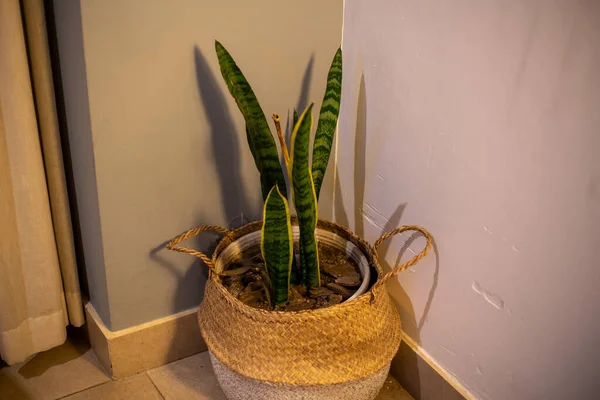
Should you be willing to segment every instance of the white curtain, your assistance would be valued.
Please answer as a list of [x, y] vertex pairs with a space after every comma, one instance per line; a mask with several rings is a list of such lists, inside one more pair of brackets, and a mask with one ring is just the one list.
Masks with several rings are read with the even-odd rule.
[[9, 364], [20, 363], [33, 354], [62, 344], [66, 337], [66, 325], [82, 326], [84, 318], [75, 257], [72, 230], [56, 111], [43, 2], [36, 0], [0, 0], [0, 356]]

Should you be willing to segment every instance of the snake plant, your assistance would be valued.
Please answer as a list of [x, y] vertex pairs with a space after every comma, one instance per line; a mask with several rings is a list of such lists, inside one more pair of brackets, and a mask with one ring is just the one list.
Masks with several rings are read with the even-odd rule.
[[[322, 102], [313, 144], [312, 161], [309, 148], [313, 124], [312, 103], [299, 115], [293, 110], [293, 127], [290, 152], [283, 136], [277, 114], [273, 115], [286, 170], [285, 175], [279, 160], [279, 153], [272, 133], [264, 113], [253, 90], [229, 52], [217, 41], [215, 46], [221, 72], [227, 86], [245, 120], [248, 145], [260, 175], [261, 188], [264, 202], [263, 223], [261, 234], [261, 250], [266, 267], [272, 305], [285, 304], [288, 299], [291, 279], [309, 289], [320, 286], [320, 275], [316, 228], [318, 217], [318, 199], [332, 148], [341, 100], [342, 54], [339, 48], [335, 54], [328, 73], [325, 94]], [[287, 200], [286, 173], [296, 211], [300, 233], [299, 253], [300, 261], [296, 266], [294, 255], [290, 211]], [[297, 269], [297, 276], [292, 276], [292, 271]]]
[[293, 255], [293, 240], [290, 219], [290, 212], [286, 198], [281, 193], [277, 185], [274, 185], [268, 195], [264, 205], [264, 212], [263, 227], [261, 233], [261, 251], [263, 255], [265, 263], [268, 266], [267, 275], [271, 292], [270, 298], [275, 305], [282, 304], [287, 302]]
[[227, 50], [217, 41], [215, 45], [221, 72], [229, 91], [235, 100], [245, 120], [248, 143], [256, 165], [260, 173], [260, 178], [263, 200], [265, 200], [273, 185], [277, 184], [282, 194], [287, 197], [286, 185], [279, 161], [279, 157], [276, 146], [264, 113], [252, 89], [239, 68]]

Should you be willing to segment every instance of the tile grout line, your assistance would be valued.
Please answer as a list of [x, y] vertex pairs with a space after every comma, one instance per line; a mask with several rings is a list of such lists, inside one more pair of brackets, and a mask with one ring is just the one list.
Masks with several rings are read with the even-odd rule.
[[158, 387], [153, 380], [150, 374], [148, 374], [148, 371], [145, 371], [144, 373], [148, 378], [161, 397], [164, 400], [166, 400], [165, 396], [162, 393]]
[[110, 379], [110, 380], [93, 385], [85, 388], [68, 394], [57, 398], [54, 400], [59, 400], [64, 399], [70, 396], [81, 393], [90, 389], [107, 384], [115, 381], [112, 379]]

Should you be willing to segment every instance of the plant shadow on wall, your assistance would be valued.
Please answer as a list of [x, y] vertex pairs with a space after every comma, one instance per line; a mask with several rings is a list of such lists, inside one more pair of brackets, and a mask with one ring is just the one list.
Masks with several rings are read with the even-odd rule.
[[[227, 222], [230, 226], [240, 226], [248, 222], [248, 217], [253, 220], [258, 214], [259, 204], [253, 204], [245, 190], [241, 176], [240, 144], [233, 120], [229, 112], [225, 98], [206, 60], [199, 49], [195, 46], [194, 53], [195, 77], [201, 102], [209, 125], [211, 148], [210, 154], [214, 159], [214, 170], [217, 174], [220, 194], [223, 210], [222, 220]], [[178, 285], [172, 307], [173, 313], [197, 306], [200, 302], [206, 280], [208, 276], [208, 269], [200, 259], [195, 259], [182, 275], [182, 268], [160, 255], [169, 239], [150, 250], [150, 256], [161, 264], [177, 277]], [[220, 237], [213, 233], [208, 232], [190, 240], [190, 246], [211, 254]], [[191, 226], [197, 226], [208, 221], [215, 220], [215, 215], [197, 215]], [[203, 193], [197, 193], [200, 198]]]
[[[355, 231], [360, 237], [365, 237], [365, 222], [381, 230], [378, 234], [391, 231], [401, 226], [401, 219], [408, 204], [400, 204], [383, 226], [365, 214], [366, 179], [367, 161], [367, 110], [365, 78], [363, 73], [360, 81], [356, 112], [356, 125], [354, 143], [354, 215]], [[432, 279], [432, 283], [421, 318], [417, 323], [412, 301], [398, 280], [393, 278], [388, 285], [388, 289], [401, 311], [403, 329], [417, 344], [421, 344], [420, 333], [427, 319], [438, 284], [439, 266], [439, 253], [435, 240], [432, 244], [435, 260], [435, 265]], [[399, 382], [416, 398], [421, 398], [421, 392], [419, 370], [419, 358], [403, 341], [398, 355], [392, 364], [392, 371], [396, 370], [396, 376], [407, 377], [406, 381]], [[379, 257], [385, 273], [414, 255], [410, 245], [423, 235], [417, 232], [409, 236], [404, 235], [384, 242], [379, 249]], [[337, 222], [349, 227], [349, 220], [343, 204], [343, 190], [338, 179], [335, 183], [335, 217]], [[393, 267], [386, 261], [391, 245], [392, 240], [405, 241], [398, 253]], [[408, 379], [407, 374], [413, 374]], [[336, 164], [336, 175], [338, 175]]]
[[[215, 171], [218, 175], [219, 189], [223, 205], [223, 220], [228, 222], [230, 227], [237, 227], [259, 218], [262, 207], [258, 201], [254, 204], [244, 187], [241, 173], [240, 141], [223, 92], [206, 59], [199, 48], [195, 46], [193, 51], [194, 57], [196, 82], [201, 101], [209, 126], [212, 149], [211, 153], [214, 158]], [[163, 252], [169, 240], [165, 240], [150, 251], [150, 258], [165, 268], [176, 277], [178, 284], [172, 306], [173, 313], [199, 306], [208, 274], [208, 269], [200, 259], [195, 259], [187, 268], [182, 269], [172, 257], [180, 257], [187, 260], [185, 255], [166, 256]], [[208, 232], [189, 240], [188, 245], [211, 255], [221, 236]], [[302, 109], [307, 105], [314, 61], [314, 56], [310, 57], [303, 75], [297, 106]], [[188, 348], [185, 344], [174, 340], [171, 344], [169, 359], [173, 359], [182, 353], [181, 346]], [[190, 326], [179, 324], [173, 337], [181, 339], [190, 334]], [[198, 226], [214, 219], [214, 215], [199, 215], [191, 222], [191, 226]], [[194, 327], [198, 326], [194, 319]], [[247, 146], [243, 142], [241, 146]]]
[[[303, 110], [307, 107], [311, 81], [312, 77], [314, 62], [314, 53], [310, 58], [306, 66], [302, 79], [301, 84], [301, 88], [298, 100], [296, 104], [296, 110]], [[292, 133], [293, 129], [292, 122], [292, 118], [290, 118], [290, 112], [288, 112], [286, 123], [285, 135], [286, 143], [291, 143]]]
[[258, 215], [257, 210], [262, 209], [259, 203], [251, 204], [243, 184], [241, 176], [241, 163], [239, 138], [237, 134], [233, 120], [228, 110], [227, 103], [217, 81], [200, 49], [196, 46], [194, 50], [194, 56], [197, 86], [207, 119], [209, 123], [212, 147], [211, 154], [214, 158], [215, 169], [218, 175], [218, 179], [224, 211], [224, 220], [231, 224], [239, 218], [240, 226], [248, 222], [243, 216], [248, 214], [252, 220]]
[[[240, 226], [257, 217], [260, 204], [253, 204], [245, 190], [241, 175], [240, 145], [233, 120], [229, 112], [225, 98], [206, 60], [196, 46], [194, 50], [195, 76], [199, 95], [209, 127], [211, 147], [211, 157], [214, 157], [214, 170], [218, 177], [219, 189], [223, 210], [222, 220], [232, 227]], [[181, 264], [189, 260], [185, 255], [168, 255], [163, 253], [169, 240], [165, 240], [150, 251], [150, 257], [174, 275], [178, 282], [171, 309], [173, 313], [196, 307], [201, 301], [208, 275], [208, 269], [200, 259], [194, 259], [187, 268], [181, 268]], [[191, 333], [198, 333], [183, 323], [176, 326], [168, 359], [176, 359], [189, 348], [182, 340], [188, 338]], [[220, 235], [207, 232], [188, 240], [188, 246], [211, 254], [220, 239]], [[217, 219], [215, 215], [196, 215], [194, 220], [189, 222], [192, 227]], [[174, 257], [180, 257], [182, 261], [175, 261]], [[193, 326], [197, 326], [193, 318]], [[198, 193], [199, 199], [203, 193]]]

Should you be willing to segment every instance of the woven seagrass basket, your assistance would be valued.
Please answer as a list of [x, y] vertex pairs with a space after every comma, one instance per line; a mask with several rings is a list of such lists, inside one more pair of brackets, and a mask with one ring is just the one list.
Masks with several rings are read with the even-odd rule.
[[[214, 226], [202, 226], [188, 231], [171, 241], [166, 247], [172, 250], [199, 256], [211, 269], [203, 300], [198, 311], [198, 319], [201, 332], [211, 354], [213, 365], [221, 386], [229, 399], [373, 399], [384, 383], [392, 359], [398, 350], [401, 339], [399, 314], [385, 287], [385, 282], [403, 270], [415, 264], [429, 252], [433, 240], [427, 231], [417, 226], [405, 226], [384, 234], [371, 246], [349, 230], [335, 223], [319, 220], [317, 227], [317, 241], [320, 231], [325, 231], [343, 243], [350, 242], [366, 259], [370, 269], [370, 290], [355, 298], [328, 308], [290, 312], [267, 311], [249, 307], [230, 294], [222, 285], [217, 273], [226, 266], [220, 257], [229, 246], [236, 246], [239, 241], [261, 230], [262, 222], [254, 222], [237, 229], [227, 230]], [[384, 275], [377, 256], [378, 246], [389, 237], [405, 231], [420, 231], [428, 242], [423, 251], [407, 262]], [[181, 242], [204, 231], [215, 231], [223, 235], [211, 259], [203, 253], [176, 245]]]

